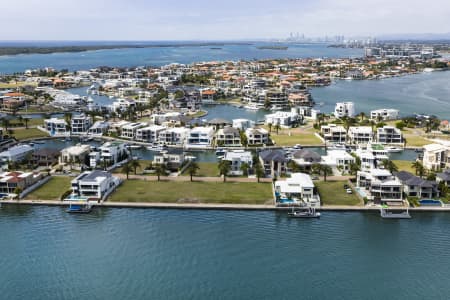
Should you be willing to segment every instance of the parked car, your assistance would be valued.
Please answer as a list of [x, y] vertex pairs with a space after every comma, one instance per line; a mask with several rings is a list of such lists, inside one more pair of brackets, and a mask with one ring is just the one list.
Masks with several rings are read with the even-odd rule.
[[346, 184], [345, 183], [343, 187], [345, 187], [343, 188], [347, 190], [348, 188], [349, 190], [349, 186]]
[[348, 194], [352, 194], [353, 192], [351, 188], [347, 188], [349, 189], [346, 189], [346, 193]]

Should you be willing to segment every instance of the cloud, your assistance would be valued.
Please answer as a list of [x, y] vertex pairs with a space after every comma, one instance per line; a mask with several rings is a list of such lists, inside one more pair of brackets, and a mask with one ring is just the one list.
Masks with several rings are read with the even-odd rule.
[[221, 2], [201, 0], [186, 1], [174, 0], [159, 1], [153, 0], [131, 0], [127, 1], [109, 0], [79, 0], [75, 1], [39, 0], [20, 0], [8, 1], [2, 0], [0, 4], [1, 15], [0, 26], [7, 29], [0, 32], [0, 39], [9, 40], [33, 39], [60, 40], [80, 39], [127, 40], [219, 39], [264, 38], [285, 37], [291, 32], [299, 32], [311, 36], [334, 35], [338, 34], [351, 35], [374, 35], [396, 33], [407, 33], [444, 32], [450, 28], [450, 2], [446, 0], [437, 0], [431, 5], [415, 0], [339, 0], [304, 0], [300, 1], [288, 0], [271, 1], [267, 0], [230, 0]]

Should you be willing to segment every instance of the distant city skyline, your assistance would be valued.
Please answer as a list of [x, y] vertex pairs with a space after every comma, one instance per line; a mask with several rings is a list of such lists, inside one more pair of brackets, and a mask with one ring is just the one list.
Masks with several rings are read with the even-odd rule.
[[275, 2], [268, 0], [253, 0], [243, 1], [231, 0], [219, 3], [205, 0], [183, 1], [167, 0], [163, 2], [152, 0], [133, 0], [125, 1], [109, 0], [80, 0], [71, 2], [51, 0], [16, 0], [0, 2], [2, 14], [0, 25], [3, 29], [0, 33], [0, 40], [234, 40], [257, 39], [280, 39], [289, 37], [290, 32], [299, 33], [309, 37], [330, 36], [346, 36], [398, 37], [415, 35], [425, 37], [430, 33], [449, 38], [450, 18], [450, 3], [446, 0], [435, 0], [432, 5], [424, 5], [423, 1], [413, 0], [409, 1], [371, 0], [362, 2], [357, 0], [343, 0], [338, 2], [330, 0], [314, 0], [300, 1], [288, 0]]

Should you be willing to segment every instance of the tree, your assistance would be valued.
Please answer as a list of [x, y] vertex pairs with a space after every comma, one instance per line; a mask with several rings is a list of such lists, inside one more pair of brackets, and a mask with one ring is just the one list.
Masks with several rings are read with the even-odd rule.
[[121, 171], [124, 173], [126, 173], [126, 177], [128, 181], [129, 178], [129, 174], [132, 170], [132, 168], [129, 163], [125, 163], [127, 164], [124, 164]]
[[351, 162], [349, 166], [349, 174], [352, 175], [356, 175], [359, 170], [360, 172], [360, 166], [355, 162]]
[[360, 121], [363, 121], [365, 117], [365, 113], [364, 112], [360, 112], [359, 117], [360, 115]]
[[5, 131], [9, 131], [8, 130], [10, 124], [10, 121], [6, 118], [2, 118], [1, 120], [2, 126], [5, 130]]
[[260, 178], [265, 176], [265, 173], [263, 168], [259, 162], [255, 165], [255, 174], [257, 178], [257, 182], [259, 183], [260, 182]]
[[388, 159], [383, 159], [382, 162], [383, 167], [391, 173], [396, 172], [398, 171], [398, 167], [396, 166], [394, 162]]
[[280, 124], [276, 124], [275, 127], [276, 133], [278, 136], [279, 131], [281, 128]]
[[24, 117], [23, 119], [25, 124], [25, 128], [28, 129], [28, 125], [29, 119], [28, 117]]
[[219, 170], [219, 175], [222, 175], [223, 177], [223, 182], [226, 182], [226, 177], [230, 171], [231, 169], [231, 165], [230, 161], [224, 160], [222, 160], [219, 164], [218, 166]]
[[301, 171], [301, 170], [300, 166], [295, 162], [296, 161], [290, 160], [287, 165], [288, 167], [291, 171], [291, 172], [296, 173]]
[[243, 162], [240, 167], [240, 170], [243, 171], [243, 175], [246, 176], [248, 176], [248, 172], [249, 168], [250, 168], [248, 163]]
[[317, 175], [323, 174], [324, 177], [324, 181], [328, 180], [327, 179], [327, 175], [331, 175], [332, 173], [332, 169], [328, 165], [324, 165], [316, 163], [317, 164], [313, 164], [312, 167], [313, 173], [319, 174]]
[[165, 175], [166, 175], [166, 166], [163, 164], [157, 164], [155, 167], [155, 173], [157, 176], [159, 182], [160, 180], [160, 176]]
[[71, 120], [72, 122], [72, 114], [70, 113], [65, 113], [64, 115], [64, 119], [66, 123], [66, 129], [69, 130], [69, 135], [71, 135], [72, 131]]
[[438, 185], [438, 188], [440, 192], [440, 196], [442, 197], [446, 197], [449, 189], [445, 182], [446, 181], [440, 181]]
[[272, 123], [268, 122], [270, 123], [267, 124], [269, 129], [269, 135], [271, 133], [272, 127]]
[[416, 161], [412, 163], [412, 168], [416, 169], [415, 170], [415, 173], [417, 176], [419, 173], [422, 178], [424, 172], [424, 168], [421, 162], [417, 160]]
[[137, 173], [137, 168], [140, 168], [141, 166], [141, 165], [138, 160], [134, 160], [134, 159], [130, 161], [130, 167], [133, 168], [135, 176]]
[[195, 176], [196, 175], [198, 170], [200, 169], [199, 165], [195, 162], [192, 161], [188, 167], [188, 174], [190, 175], [190, 179], [191, 183], [193, 180], [193, 176]]

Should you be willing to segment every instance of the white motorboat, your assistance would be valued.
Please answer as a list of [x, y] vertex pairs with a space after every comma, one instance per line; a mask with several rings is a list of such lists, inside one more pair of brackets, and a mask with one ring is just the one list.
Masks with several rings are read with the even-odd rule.
[[403, 151], [403, 149], [398, 147], [385, 147], [385, 150], [389, 153], [398, 153]]
[[309, 208], [305, 210], [294, 210], [294, 208], [292, 208], [292, 211], [288, 213], [288, 216], [294, 218], [320, 218], [320, 212], [316, 212], [315, 208]]

